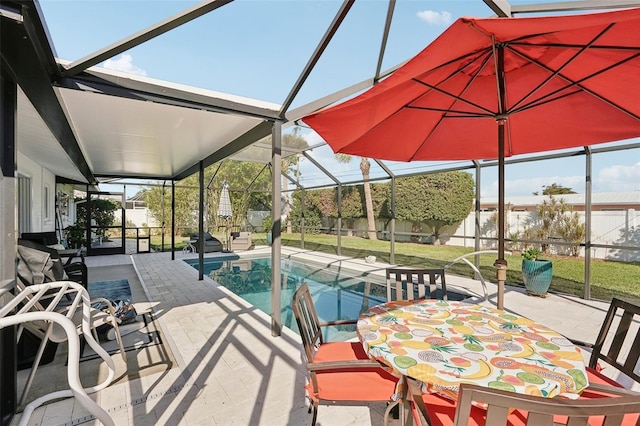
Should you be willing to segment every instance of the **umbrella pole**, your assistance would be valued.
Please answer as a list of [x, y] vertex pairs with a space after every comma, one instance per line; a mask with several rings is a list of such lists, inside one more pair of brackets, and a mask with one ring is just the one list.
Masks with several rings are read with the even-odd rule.
[[498, 121], [498, 132], [499, 158], [498, 165], [499, 169], [498, 208], [498, 258], [494, 263], [498, 285], [497, 304], [497, 308], [501, 310], [504, 309], [504, 290], [506, 278], [507, 262], [504, 258], [505, 228], [505, 209], [504, 200], [505, 196], [504, 161], [504, 130], [505, 120], [503, 119]]
[[498, 126], [498, 165], [499, 169], [498, 208], [498, 258], [494, 263], [498, 285], [497, 304], [497, 308], [501, 310], [504, 309], [504, 290], [506, 278], [507, 266], [507, 262], [504, 257], [505, 229], [505, 179], [504, 175], [505, 141], [505, 125], [507, 120], [506, 109], [506, 95], [504, 73], [504, 46], [494, 44], [496, 51], [496, 73], [500, 114], [496, 118]]

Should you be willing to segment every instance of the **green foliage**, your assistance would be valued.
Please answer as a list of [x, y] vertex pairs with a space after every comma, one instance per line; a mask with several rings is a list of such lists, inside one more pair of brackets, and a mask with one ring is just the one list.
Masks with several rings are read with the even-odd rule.
[[272, 232], [272, 218], [271, 213], [264, 218], [262, 222], [262, 226], [263, 232]]
[[[623, 297], [640, 303], [640, 288], [637, 284], [640, 280], [640, 262], [597, 261], [591, 263], [591, 296], [597, 300], [610, 300], [612, 296]], [[438, 246], [410, 243], [395, 242], [395, 264], [425, 268], [440, 268], [456, 257], [469, 253], [474, 249], [456, 246]], [[584, 259], [578, 258], [544, 256], [553, 261], [553, 280], [551, 286], [551, 291], [575, 295], [581, 297], [584, 293]], [[390, 262], [390, 241], [373, 241], [357, 237], [349, 237], [343, 236], [341, 240], [341, 255], [361, 259], [369, 255], [375, 255], [380, 262]], [[335, 254], [337, 252], [335, 235], [305, 235], [305, 249]], [[507, 284], [523, 287], [521, 268], [521, 256], [505, 255], [508, 262]], [[493, 264], [496, 258], [496, 254], [485, 254], [480, 256], [480, 270], [485, 279], [495, 277], [496, 270]], [[473, 278], [475, 272], [466, 264], [459, 262], [448, 269], [446, 273]], [[282, 245], [300, 247], [300, 236], [296, 234], [282, 236]]]
[[[337, 190], [333, 188], [329, 189], [324, 189], [305, 191], [305, 213], [309, 212], [312, 209], [316, 210], [321, 217], [337, 217]], [[294, 198], [300, 201], [300, 191], [296, 191], [294, 194]], [[296, 205], [296, 209], [300, 209], [301, 203], [297, 201]]]
[[[377, 238], [374, 209], [372, 195], [372, 186], [369, 181], [370, 177], [370, 163], [369, 159], [365, 157], [361, 157], [360, 168], [362, 174], [363, 182], [362, 189], [363, 187], [364, 205], [365, 216], [367, 219], [367, 234], [369, 239], [377, 240]], [[351, 155], [339, 153], [335, 155], [337, 160], [342, 163], [347, 163], [351, 161], [352, 157]]]
[[[192, 186], [197, 185], [197, 176], [193, 175], [176, 184], [175, 191], [175, 213], [177, 233], [183, 227], [195, 229], [198, 227], [197, 216], [198, 201], [198, 190]], [[162, 187], [160, 186], [151, 186], [142, 190], [145, 202], [152, 216], [160, 223], [170, 223], [171, 217], [171, 186]]]
[[564, 241], [577, 243], [569, 247], [569, 254], [576, 257], [579, 255], [580, 247], [579, 243], [585, 240], [586, 234], [586, 226], [584, 223], [580, 223], [580, 215], [576, 212], [563, 214], [560, 218], [556, 226], [556, 231]]
[[[325, 208], [330, 211], [331, 206], [335, 207], [335, 202], [331, 198], [334, 194], [333, 190], [306, 191], [304, 193], [304, 203], [305, 233], [318, 234], [323, 228], [322, 217], [330, 215], [324, 215], [318, 206]], [[291, 213], [293, 228], [293, 232], [300, 232], [301, 227], [302, 209], [302, 191], [294, 191], [293, 195], [294, 203], [294, 208]]]
[[[401, 178], [397, 178], [396, 197], [396, 218], [414, 222], [413, 229], [420, 229], [423, 223], [431, 226], [438, 236], [441, 227], [456, 224], [465, 219], [471, 211], [474, 193], [474, 183], [470, 174], [462, 172], [447, 172], [438, 174]], [[337, 200], [338, 188], [305, 191], [305, 215], [315, 210], [319, 217], [338, 217]], [[350, 219], [367, 218], [364, 185], [351, 185], [342, 188], [342, 216], [350, 227]], [[391, 218], [390, 199], [390, 183], [371, 184], [372, 203], [375, 218]], [[302, 205], [298, 203], [292, 215], [301, 215], [296, 210]]]
[[[364, 189], [362, 185], [354, 185], [352, 186], [343, 187], [342, 194], [342, 217], [346, 219], [353, 219], [366, 217], [366, 210], [364, 194]], [[335, 190], [336, 198], [337, 200], [337, 190]]]
[[[579, 255], [579, 243], [585, 240], [586, 232], [585, 224], [580, 223], [580, 218], [578, 213], [573, 211], [573, 207], [565, 203], [562, 198], [559, 199], [550, 194], [542, 203], [536, 206], [537, 220], [523, 231], [523, 235], [525, 239], [531, 239], [532, 235], [537, 239], [547, 241], [554, 237], [558, 237], [567, 242], [577, 243], [569, 247], [569, 253], [574, 256]], [[542, 245], [542, 252], [547, 253], [550, 245], [547, 242]]]
[[[241, 227], [244, 223], [246, 210], [261, 210], [270, 209], [270, 197], [271, 179], [269, 171], [263, 164], [227, 160], [213, 165], [205, 169], [204, 183], [207, 187], [205, 191], [205, 219], [209, 229], [214, 231], [225, 225], [217, 213], [222, 184], [225, 180], [229, 185], [229, 193], [233, 211], [233, 216], [230, 222], [231, 227]], [[181, 228], [194, 229], [198, 227], [199, 191], [199, 177], [197, 173], [176, 183], [175, 194], [177, 233], [181, 232]], [[150, 186], [143, 190], [146, 204], [154, 218], [161, 223], [163, 219], [163, 211], [165, 223], [169, 223], [171, 215], [171, 187], [167, 185], [164, 189], [160, 186]], [[164, 206], [162, 201], [164, 197]]]
[[[91, 231], [99, 236], [106, 237], [107, 228], [113, 226], [116, 222], [115, 215], [115, 211], [121, 208], [121, 204], [109, 199], [96, 198], [91, 200], [91, 206], [92, 212], [91, 219], [95, 222], [91, 225], [99, 227]], [[78, 247], [87, 245], [87, 240], [86, 236], [87, 228], [87, 202], [83, 202], [85, 198], [76, 198], [76, 223], [65, 228], [66, 239], [70, 247]]]
[[[91, 201], [92, 219], [95, 220], [95, 225], [101, 227], [107, 227], [112, 226], [115, 220], [114, 212], [120, 207], [120, 203], [116, 203], [115, 201], [108, 199], [92, 199]], [[87, 211], [86, 213], [87, 203], [77, 204], [77, 225], [86, 226]], [[105, 229], [97, 229], [95, 233], [104, 236]]]
[[[571, 206], [566, 204], [562, 198], [558, 200], [551, 195], [549, 195], [549, 199], [536, 206], [536, 212], [538, 216], [539, 225], [536, 231], [536, 236], [541, 240], [549, 240], [551, 236], [555, 234], [558, 220], [564, 213], [572, 210]], [[546, 253], [550, 245], [546, 244], [542, 244], [542, 251]]]
[[[515, 242], [509, 242], [509, 250], [519, 250], [521, 246], [521, 243]], [[519, 234], [516, 230], [516, 232], [510, 232], [508, 236], [509, 240], [516, 240], [519, 238]]]
[[86, 246], [86, 227], [82, 227], [77, 224], [73, 225], [70, 225], [65, 228], [65, 231], [67, 243], [70, 248], [77, 248], [82, 246]]
[[433, 228], [437, 240], [441, 228], [459, 223], [466, 218], [471, 210], [474, 194], [474, 184], [472, 176], [467, 172], [454, 171], [450, 172], [398, 178], [396, 189], [396, 219], [412, 221], [414, 224], [425, 223]]
[[[305, 203], [307, 209], [312, 208], [316, 209], [319, 213], [321, 217], [331, 217], [336, 218], [338, 215], [337, 196], [338, 192], [337, 188], [324, 189], [305, 191]], [[364, 189], [363, 185], [352, 185], [343, 187], [342, 192], [342, 215], [343, 219], [347, 219], [365, 218], [366, 216]], [[374, 211], [374, 216], [378, 218], [390, 218], [389, 207], [390, 187], [388, 183], [371, 185], [372, 200]]]
[[[318, 211], [314, 209], [312, 209], [305, 212], [304, 220], [305, 234], [319, 234], [323, 227], [321, 218]], [[297, 208], [292, 211], [293, 232], [301, 232], [301, 209]]]
[[529, 260], [533, 261], [538, 259], [538, 257], [541, 253], [539, 249], [536, 247], [531, 246], [529, 248], [522, 252], [522, 256], [525, 260]]
[[[550, 186], [543, 185], [542, 195], [555, 195], [572, 194], [577, 193], [570, 188], [564, 187], [553, 182]], [[532, 194], [535, 195], [539, 195], [537, 191]]]
[[[297, 151], [303, 151], [304, 149], [309, 147], [308, 143], [300, 133], [300, 127], [295, 126], [291, 133], [282, 134], [282, 147]], [[297, 166], [299, 159], [299, 155], [290, 155], [282, 158], [282, 171], [288, 173], [293, 173], [293, 166]]]

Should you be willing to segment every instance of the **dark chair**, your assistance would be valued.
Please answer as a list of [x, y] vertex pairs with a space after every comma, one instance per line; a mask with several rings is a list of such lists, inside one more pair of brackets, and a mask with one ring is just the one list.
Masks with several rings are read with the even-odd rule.
[[[18, 277], [26, 285], [38, 284], [55, 281], [70, 280], [78, 283], [87, 289], [88, 281], [88, 273], [87, 266], [81, 262], [75, 262], [67, 264], [63, 263], [61, 258], [57, 250], [30, 240], [18, 239]], [[38, 252], [42, 254], [38, 256]]]
[[[388, 268], [386, 272], [387, 296], [387, 301], [395, 301], [421, 299], [429, 298], [447, 300], [446, 283], [444, 269], [418, 269], [396, 268]], [[439, 279], [440, 292], [437, 291], [438, 283]]]
[[[203, 234], [204, 238], [204, 253], [215, 252], [220, 252], [224, 249], [221, 241], [211, 235], [208, 231]], [[190, 238], [192, 246], [195, 247], [196, 252], [198, 252], [200, 248], [199, 243], [199, 234], [191, 234]]]
[[[572, 343], [592, 350], [587, 369], [589, 382], [609, 384], [616, 386], [622, 386], [601, 372], [601, 370], [610, 367], [614, 368], [636, 382], [640, 384], [640, 376], [635, 370], [640, 358], [640, 336], [637, 325], [640, 320], [640, 306], [631, 303], [617, 298], [613, 298], [597, 338], [593, 344], [573, 339]], [[619, 313], [620, 319], [617, 326], [613, 326]], [[628, 346], [629, 352], [624, 351]], [[600, 364], [601, 360], [604, 364]]]
[[[312, 426], [316, 423], [319, 401], [362, 402], [384, 401], [389, 403], [399, 379], [382, 369], [379, 363], [369, 359], [360, 342], [324, 342], [321, 327], [333, 325], [354, 324], [355, 321], [338, 321], [327, 323], [320, 323], [306, 282], [294, 293], [292, 306], [303, 344], [309, 377], [306, 388], [311, 404], [309, 411], [313, 410]], [[397, 403], [390, 403], [385, 411], [384, 422], [388, 423], [389, 412]]]
[[31, 241], [43, 245], [47, 246], [57, 244], [59, 243], [57, 236], [55, 231], [46, 231], [44, 232], [37, 232], [29, 233], [25, 232], [21, 234], [21, 239]]
[[554, 398], [526, 395], [465, 383], [461, 385], [457, 402], [446, 399], [433, 394], [422, 394], [417, 380], [408, 378], [408, 397], [414, 424], [426, 426], [483, 426], [518, 426], [591, 425], [595, 424], [632, 426], [640, 424], [640, 406], [639, 401], [640, 393], [626, 390], [622, 393], [605, 385], [597, 387], [602, 393], [598, 399], [584, 399], [572, 400], [558, 397]]

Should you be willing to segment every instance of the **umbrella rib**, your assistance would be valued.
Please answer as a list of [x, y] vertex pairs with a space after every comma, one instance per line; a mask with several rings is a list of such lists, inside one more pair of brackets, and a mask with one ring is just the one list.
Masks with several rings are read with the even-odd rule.
[[[487, 115], [480, 115], [482, 114], [462, 111], [452, 111], [461, 114], [458, 118], [465, 117], [475, 118], [486, 117], [495, 117], [494, 112], [480, 105], [477, 105], [461, 97], [472, 84], [491, 59], [493, 50], [486, 50], [484, 55], [479, 56], [475, 59], [483, 58], [476, 71], [466, 84], [464, 88], [460, 91], [460, 95], [455, 95], [439, 88], [414, 78], [413, 80], [429, 88], [452, 98], [454, 103], [457, 100], [477, 108], [482, 111], [486, 111]], [[415, 150], [409, 161], [413, 161], [418, 153], [425, 145], [431, 136], [440, 126], [443, 122], [445, 118], [450, 117], [456, 118], [455, 116], [448, 116], [446, 113], [452, 110], [437, 110], [444, 112], [428, 134], [423, 140], [419, 148]], [[447, 81], [462, 70], [470, 66], [476, 60], [468, 62], [464, 67], [457, 69], [455, 73], [450, 74], [444, 81]], [[404, 108], [414, 108], [419, 109], [420, 107], [411, 106], [407, 104]], [[425, 107], [425, 110], [430, 109]], [[431, 109], [435, 111], [436, 109]]]
[[[637, 120], [640, 120], [640, 116], [615, 103], [593, 91], [583, 86], [581, 83], [594, 77], [610, 70], [625, 63], [640, 57], [640, 53], [636, 53], [630, 57], [608, 66], [600, 70], [575, 81], [560, 73], [557, 75], [569, 83], [567, 86], [557, 89], [538, 99], [509, 112], [511, 114], [535, 107], [551, 100], [557, 99], [551, 97], [574, 86], [580, 89], [578, 91], [564, 95], [562, 97], [577, 93], [580, 91], [586, 92]], [[553, 72], [553, 70], [541, 63], [532, 59], [531, 62], [536, 64], [548, 71]]]
[[[559, 48], [561, 49], [572, 48], [579, 49], [585, 45], [579, 44], [557, 43], [538, 43], [534, 44], [522, 42], [509, 42], [509, 45], [514, 46], [523, 46], [530, 47], [534, 46], [539, 47]], [[640, 51], [640, 47], [634, 46], [605, 45], [604, 45], [595, 45], [588, 48], [595, 50], [607, 50], [630, 51]]]
[[[470, 101], [452, 93], [446, 91], [437, 87], [414, 78], [413, 80], [418, 83], [427, 87], [432, 90], [436, 91], [449, 97], [453, 99], [461, 102], [478, 109], [484, 111], [492, 116], [496, 115], [494, 112], [480, 105]], [[465, 91], [470, 85], [473, 79], [464, 87]], [[414, 106], [406, 105], [406, 107], [417, 108], [421, 108]], [[464, 93], [464, 90], [461, 92]]]
[[[428, 111], [439, 112], [443, 112], [445, 116], [449, 118], [454, 117], [477, 118], [482, 118], [493, 117], [496, 115], [490, 111], [485, 114], [463, 111], [441, 108], [440, 108], [407, 105], [403, 108], [410, 109], [414, 109]], [[458, 116], [449, 114], [450, 113], [455, 114], [459, 114]]]
[[[556, 76], [561, 74], [561, 71], [581, 55], [599, 39], [611, 29], [615, 25], [611, 24], [598, 34], [590, 41], [584, 45], [571, 57], [561, 66], [554, 71], [544, 80], [514, 104], [510, 109], [517, 110], [518, 105], [522, 103], [544, 86]], [[520, 52], [509, 45], [504, 46], [515, 54], [522, 57], [527, 57], [524, 54], [520, 55]]]
[[[477, 61], [477, 59], [482, 59], [482, 61], [473, 77], [466, 83], [464, 88], [460, 92], [462, 95], [472, 85], [480, 72], [484, 68], [491, 57], [490, 50], [486, 49], [482, 52], [474, 52], [469, 55], [464, 55], [456, 59], [459, 60], [473, 55], [478, 55], [475, 60], [470, 61], [461, 68], [456, 69], [454, 72], [450, 73], [448, 77], [442, 80], [441, 84], [448, 81], [463, 70], [469, 67]], [[471, 102], [463, 98], [459, 95], [456, 95], [429, 84], [418, 79], [418, 77], [414, 77], [412, 80], [433, 90], [450, 97], [455, 101], [457, 100], [480, 110], [482, 110], [493, 116], [494, 112], [480, 105]], [[445, 64], [434, 68], [431, 71], [439, 69], [446, 65], [453, 63], [453, 61], [450, 61]], [[410, 107], [408, 103], [405, 107]], [[423, 93], [418, 99], [424, 95]], [[479, 55], [479, 53], [485, 53]], [[426, 73], [420, 74], [425, 75]]]

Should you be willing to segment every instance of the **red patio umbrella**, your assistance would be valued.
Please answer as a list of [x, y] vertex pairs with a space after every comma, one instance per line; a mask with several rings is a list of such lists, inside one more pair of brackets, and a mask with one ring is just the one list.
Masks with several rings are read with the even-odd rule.
[[[303, 118], [336, 152], [394, 161], [499, 159], [498, 265], [506, 265], [504, 258], [504, 157], [621, 140], [640, 136], [640, 8], [626, 10], [579, 15], [529, 18], [460, 18], [430, 45], [386, 79], [358, 97]], [[498, 307], [502, 309], [504, 280], [499, 273]]]

